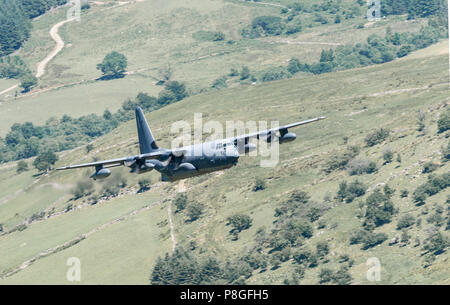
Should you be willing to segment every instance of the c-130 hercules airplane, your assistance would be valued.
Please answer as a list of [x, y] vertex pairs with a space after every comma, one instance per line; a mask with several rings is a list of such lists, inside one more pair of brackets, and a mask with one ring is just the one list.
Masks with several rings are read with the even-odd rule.
[[111, 174], [110, 168], [120, 166], [125, 166], [131, 168], [131, 173], [141, 174], [155, 169], [162, 174], [162, 181], [175, 181], [230, 168], [237, 164], [240, 154], [244, 153], [246, 154], [256, 149], [256, 145], [249, 143], [251, 138], [261, 139], [271, 143], [273, 139], [277, 138], [280, 144], [290, 142], [296, 140], [296, 134], [288, 132], [288, 129], [299, 126], [319, 121], [326, 118], [321, 117], [305, 121], [244, 135], [226, 139], [212, 141], [174, 149], [163, 149], [158, 147], [141, 108], [137, 106], [136, 111], [136, 118], [140, 150], [140, 155], [121, 158], [58, 168], [55, 170], [64, 170], [88, 167], [95, 167], [95, 173], [91, 176], [94, 180], [108, 178]]

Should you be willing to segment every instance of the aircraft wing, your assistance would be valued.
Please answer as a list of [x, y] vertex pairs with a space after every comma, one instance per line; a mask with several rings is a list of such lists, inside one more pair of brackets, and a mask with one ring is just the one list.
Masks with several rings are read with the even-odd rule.
[[270, 134], [278, 131], [282, 132], [286, 132], [288, 129], [308, 124], [319, 121], [325, 119], [325, 117], [320, 117], [316, 118], [300, 122], [298, 122], [278, 127], [249, 134], [238, 136], [234, 138], [234, 141], [240, 141], [244, 140], [246, 141], [251, 138], [255, 138], [260, 139], [260, 137], [266, 137]]
[[106, 168], [120, 166], [125, 165], [126, 162], [132, 162], [139, 159], [149, 160], [152, 159], [157, 159], [162, 156], [166, 156], [170, 151], [159, 151], [135, 156], [126, 157], [115, 159], [100, 161], [75, 165], [71, 165], [63, 167], [58, 168], [55, 170], [64, 170], [81, 168], [90, 167], [102, 167]]

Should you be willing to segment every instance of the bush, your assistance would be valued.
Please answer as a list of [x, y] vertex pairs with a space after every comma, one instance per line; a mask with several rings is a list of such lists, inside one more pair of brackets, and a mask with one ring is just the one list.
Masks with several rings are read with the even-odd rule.
[[207, 31], [197, 31], [199, 32], [195, 32], [192, 36], [194, 39], [202, 41], [221, 41], [225, 40], [225, 34], [221, 32]]
[[450, 172], [437, 176], [435, 175], [430, 175], [427, 182], [419, 186], [413, 193], [413, 200], [418, 204], [424, 204], [427, 197], [432, 196], [438, 193], [442, 190], [447, 188], [450, 184]]
[[227, 88], [228, 86], [226, 80], [227, 82], [227, 78], [225, 77], [220, 77], [213, 82], [212, 87], [212, 88], [219, 89]]
[[364, 226], [366, 226], [369, 228], [373, 225], [377, 227], [390, 222], [392, 217], [395, 212], [394, 206], [390, 200], [388, 195], [381, 193], [379, 189], [376, 189], [372, 194], [367, 197], [366, 202], [366, 210]]
[[350, 175], [356, 175], [369, 174], [373, 173], [377, 171], [377, 166], [375, 162], [371, 161], [361, 158], [355, 158], [348, 162], [347, 169]]
[[450, 110], [448, 109], [440, 115], [438, 122], [438, 129], [440, 133], [442, 133], [448, 130], [450, 130]]
[[21, 85], [19, 85], [23, 88], [23, 92], [27, 92], [31, 90], [31, 88], [37, 85], [38, 81], [38, 80], [35, 76], [31, 74], [27, 74], [21, 78]]
[[402, 216], [399, 220], [397, 224], [397, 230], [400, 230], [404, 228], [407, 228], [415, 224], [415, 220], [414, 216], [410, 215], [411, 214], [407, 214], [403, 216]]
[[370, 134], [365, 138], [366, 145], [370, 147], [371, 147], [383, 142], [385, 140], [386, 140], [390, 133], [390, 130], [382, 128]]
[[303, 250], [298, 250], [294, 252], [293, 257], [294, 261], [298, 264], [300, 265], [304, 265], [307, 267], [313, 268], [313, 267], [317, 266], [317, 256], [312, 251], [305, 249]]
[[187, 208], [186, 214], [187, 214], [189, 223], [190, 222], [192, 222], [200, 218], [204, 211], [205, 206], [200, 203], [196, 202], [193, 203], [191, 203]]
[[227, 225], [231, 225], [232, 229], [231, 232], [238, 232], [238, 233], [242, 231], [250, 228], [252, 224], [252, 220], [250, 216], [243, 214], [235, 214], [235, 215], [228, 217], [227, 220], [228, 221]]
[[430, 161], [430, 162], [425, 163], [423, 167], [422, 173], [425, 173], [423, 174], [434, 172], [435, 170], [439, 168], [439, 164], [437, 164], [433, 162]]
[[347, 182], [342, 182], [340, 183], [338, 192], [336, 198], [340, 200], [340, 201], [344, 201], [348, 203], [352, 202], [355, 198], [363, 196], [366, 193], [367, 187], [366, 185], [362, 183], [357, 180], [356, 180], [348, 185], [347, 186]]
[[82, 181], [78, 181], [75, 187], [72, 191], [73, 196], [74, 194], [74, 199], [76, 200], [82, 197], [87, 196], [91, 194], [94, 188], [93, 184], [91, 180], [80, 180]]
[[442, 149], [442, 153], [444, 161], [449, 161], [450, 159], [450, 140], [446, 147], [445, 145]]
[[330, 173], [338, 169], [343, 169], [346, 167], [350, 160], [351, 160], [359, 154], [360, 150], [361, 149], [357, 146], [349, 146], [351, 147], [347, 147], [347, 149], [344, 153], [340, 154], [337, 153], [333, 153], [330, 158], [326, 163], [325, 167], [325, 171], [326, 173]]
[[266, 188], [266, 184], [264, 179], [260, 178], [256, 178], [255, 184], [253, 188], [253, 191], [256, 192], [262, 190], [264, 190]]
[[362, 244], [362, 250], [366, 250], [384, 242], [388, 238], [386, 234], [382, 233], [376, 233], [365, 230], [360, 230], [355, 233], [352, 234], [350, 238], [350, 244]]
[[437, 255], [441, 254], [446, 251], [447, 248], [449, 243], [447, 239], [442, 233], [438, 232], [429, 238], [425, 241], [424, 250], [425, 250], [434, 255]]
[[37, 170], [42, 171], [46, 171], [52, 168], [50, 167], [55, 164], [58, 159], [58, 158], [54, 153], [50, 151], [46, 151], [39, 154], [34, 161], [33, 164]]
[[390, 148], [388, 148], [384, 150], [383, 154], [383, 158], [385, 162], [385, 164], [391, 163], [393, 160], [394, 154]]
[[275, 69], [265, 72], [262, 78], [263, 83], [264, 82], [267, 82], [289, 78], [291, 77], [290, 73], [289, 73], [283, 69], [278, 68], [280, 69]]
[[247, 66], [243, 66], [241, 71], [240, 74], [240, 80], [245, 80], [249, 78], [250, 76], [250, 70]]
[[174, 203], [176, 207], [176, 212], [177, 212], [181, 211], [185, 209], [187, 205], [187, 196], [184, 194], [180, 194], [175, 198]]
[[18, 162], [16, 172], [20, 174], [21, 173], [29, 170], [28, 165], [25, 161], [24, 162], [23, 160]]
[[97, 65], [97, 69], [102, 71], [104, 77], [118, 78], [123, 76], [126, 70], [128, 64], [127, 59], [123, 54], [113, 51], [105, 56], [105, 57], [101, 63]]
[[140, 188], [139, 187], [138, 193], [146, 192], [146, 191], [150, 190], [150, 188], [151, 180], [148, 178], [141, 178], [138, 183]]
[[318, 243], [317, 244], [316, 246], [317, 254], [320, 258], [322, 258], [329, 254], [329, 247], [327, 242], [326, 241], [322, 241]]

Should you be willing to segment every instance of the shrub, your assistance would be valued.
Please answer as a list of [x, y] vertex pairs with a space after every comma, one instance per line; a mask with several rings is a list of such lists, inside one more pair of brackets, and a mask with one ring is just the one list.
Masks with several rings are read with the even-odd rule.
[[351, 235], [350, 240], [350, 244], [362, 244], [362, 250], [366, 250], [379, 244], [383, 243], [388, 238], [386, 234], [382, 233], [376, 233], [365, 230], [361, 230]]
[[25, 161], [22, 160], [18, 162], [16, 172], [20, 174], [21, 173], [29, 170], [28, 165]]
[[447, 239], [442, 233], [438, 232], [429, 238], [425, 241], [424, 250], [425, 250], [434, 255], [437, 255], [441, 254], [446, 251], [447, 248], [449, 243]]
[[444, 131], [450, 130], [450, 109], [448, 109], [440, 115], [438, 122], [438, 131], [441, 133], [446, 132]]
[[447, 188], [450, 184], [450, 172], [448, 172], [438, 176], [434, 175], [430, 175], [427, 182], [419, 186], [413, 193], [413, 200], [418, 204], [423, 204], [428, 196], [432, 196], [438, 193], [442, 190]]
[[311, 268], [317, 266], [317, 256], [312, 251], [305, 249], [301, 250], [298, 250], [294, 252], [293, 257], [296, 263], [301, 264], [299, 265], [304, 265]]
[[322, 284], [331, 282], [333, 279], [333, 272], [332, 270], [327, 268], [322, 268], [319, 274], [319, 283]]
[[97, 65], [97, 69], [102, 71], [104, 77], [108, 77], [115, 78], [122, 77], [126, 70], [127, 66], [127, 58], [122, 54], [115, 51], [107, 54], [101, 63]]
[[320, 258], [322, 258], [329, 254], [329, 247], [327, 242], [326, 241], [322, 241], [318, 243], [317, 244], [316, 246], [317, 254]]
[[373, 173], [377, 171], [377, 167], [375, 162], [371, 161], [361, 158], [355, 158], [348, 162], [347, 169], [350, 175], [356, 175], [369, 174]]
[[371, 147], [383, 142], [389, 135], [390, 134], [390, 130], [382, 128], [370, 134], [365, 138], [366, 145], [370, 147]]
[[249, 78], [250, 76], [250, 70], [247, 66], [243, 66], [241, 71], [240, 74], [240, 80], [245, 80]]
[[266, 184], [264, 179], [257, 177], [259, 178], [256, 178], [255, 184], [253, 188], [253, 191], [256, 192], [262, 190], [264, 190], [266, 188]]
[[435, 170], [439, 168], [439, 164], [437, 164], [433, 162], [429, 161], [431, 162], [426, 162], [423, 167], [422, 173], [430, 173], [435, 171]]
[[342, 182], [340, 183], [338, 192], [336, 197], [341, 201], [344, 201], [348, 203], [352, 202], [355, 198], [363, 196], [366, 193], [367, 187], [366, 185], [357, 180], [356, 180], [348, 185], [347, 186], [347, 182]]
[[204, 211], [205, 206], [200, 203], [196, 202], [193, 203], [191, 203], [187, 208], [186, 214], [187, 214], [189, 223], [190, 222], [192, 222], [200, 218]]
[[78, 181], [75, 187], [72, 191], [73, 196], [74, 194], [74, 199], [76, 200], [82, 197], [87, 196], [91, 194], [94, 188], [93, 184], [91, 180], [80, 180], [82, 181]]
[[372, 194], [367, 197], [366, 202], [366, 210], [364, 226], [370, 227], [373, 225], [377, 227], [390, 222], [392, 217], [395, 212], [394, 206], [390, 200], [388, 195], [382, 193], [377, 188]]
[[391, 163], [393, 160], [394, 154], [390, 148], [388, 148], [384, 150], [383, 154], [383, 158], [385, 162], [385, 164]]
[[404, 228], [407, 228], [415, 224], [415, 220], [414, 216], [410, 215], [411, 214], [407, 214], [403, 216], [402, 216], [399, 220], [397, 224], [397, 230], [400, 230]]
[[450, 159], [450, 140], [446, 147], [445, 145], [442, 149], [442, 153], [444, 161], [449, 161]]
[[58, 158], [54, 153], [50, 151], [46, 151], [39, 154], [34, 161], [33, 164], [37, 170], [42, 171], [46, 171], [50, 169], [52, 165], [54, 165], [58, 159]]
[[283, 69], [277, 68], [279, 69], [275, 69], [265, 72], [262, 78], [263, 83], [264, 82], [268, 82], [272, 81], [285, 79], [291, 77], [290, 73], [289, 73]]
[[226, 80], [227, 82], [227, 78], [225, 77], [220, 77], [213, 82], [212, 87], [212, 88], [219, 89], [227, 88], [228, 86]]
[[335, 153], [332, 154], [330, 158], [326, 163], [325, 167], [325, 171], [326, 173], [330, 173], [335, 170], [339, 169], [343, 169], [346, 167], [350, 160], [351, 160], [359, 154], [360, 150], [361, 149], [357, 146], [349, 146], [345, 152], [341, 154]]
[[227, 225], [231, 225], [232, 229], [231, 232], [238, 232], [238, 233], [251, 227], [252, 223], [252, 220], [250, 216], [243, 214], [235, 214], [235, 215], [228, 217], [227, 220], [228, 221]]
[[139, 188], [138, 193], [146, 192], [146, 191], [150, 190], [150, 188], [151, 180], [148, 178], [143, 178], [139, 180], [138, 185], [139, 183]]
[[187, 205], [187, 196], [184, 194], [180, 194], [175, 198], [174, 203], [176, 207], [176, 212], [177, 212], [181, 211], [185, 209]]
[[38, 81], [38, 80], [34, 75], [28, 74], [21, 78], [21, 85], [19, 85], [23, 88], [23, 92], [27, 92], [31, 90], [31, 88], [37, 85]]

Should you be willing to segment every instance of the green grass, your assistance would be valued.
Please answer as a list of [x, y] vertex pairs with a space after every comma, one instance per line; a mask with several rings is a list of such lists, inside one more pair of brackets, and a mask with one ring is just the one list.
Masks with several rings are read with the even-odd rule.
[[[275, 82], [262, 85], [248, 86], [197, 95], [149, 114], [147, 118], [160, 146], [169, 148], [172, 137], [167, 126], [178, 120], [192, 121], [194, 112], [202, 112], [205, 120], [279, 120], [281, 124], [322, 115], [328, 116], [326, 120], [297, 129], [298, 141], [281, 146], [279, 166], [268, 169], [259, 167], [260, 158], [241, 158], [238, 166], [223, 172], [186, 180], [188, 198], [206, 204], [205, 216], [192, 223], [186, 223], [184, 213], [174, 214], [175, 235], [179, 245], [195, 240], [201, 250], [221, 258], [238, 255], [251, 245], [255, 233], [261, 226], [271, 231], [275, 208], [293, 190], [306, 190], [315, 202], [323, 202], [325, 196], [334, 197], [341, 181], [352, 181], [357, 178], [371, 187], [387, 182], [397, 190], [392, 200], [399, 211], [391, 223], [376, 230], [388, 234], [389, 240], [402, 232], [396, 230], [397, 220], [407, 212], [423, 219], [421, 227], [414, 226], [410, 231], [413, 240], [418, 235], [422, 241], [429, 225], [421, 214], [427, 206], [431, 214], [435, 203], [444, 205], [446, 192], [428, 198], [426, 206], [418, 207], [413, 204], [411, 197], [400, 199], [400, 190], [406, 188], [410, 193], [427, 179], [419, 165], [426, 160], [440, 160], [439, 150], [446, 140], [443, 134], [437, 134], [436, 120], [448, 99], [447, 74], [448, 56], [441, 51], [449, 45], [447, 40], [439, 44], [392, 63], [329, 74]], [[67, 257], [79, 257], [82, 264], [82, 283], [127, 283], [146, 284], [156, 257], [170, 251], [171, 245], [167, 216], [166, 203], [129, 217], [131, 212], [175, 193], [177, 184], [165, 184], [141, 195], [135, 195], [139, 176], [129, 175], [122, 169], [131, 193], [116, 199], [90, 206], [31, 225], [25, 231], [0, 236], [1, 272], [13, 268], [40, 253], [123, 216], [127, 217], [124, 221], [109, 226], [89, 236], [78, 244], [65, 250], [40, 259], [27, 268], [5, 279], [1, 283], [68, 283], [65, 278]], [[350, 204], [335, 204], [323, 217], [327, 224], [325, 229], [316, 231], [306, 245], [312, 249], [319, 240], [330, 240], [330, 262], [307, 272], [301, 283], [317, 283], [319, 270], [324, 266], [337, 270], [337, 256], [347, 253], [356, 262], [350, 270], [354, 283], [371, 284], [366, 279], [366, 259], [377, 256], [382, 262], [382, 283], [448, 283], [448, 254], [440, 255], [430, 268], [424, 269], [421, 247], [380, 245], [365, 251], [358, 245], [348, 245], [349, 234], [360, 227], [358, 200]], [[45, 184], [69, 185], [87, 177], [89, 171], [53, 172], [32, 186], [32, 171], [17, 175], [13, 164], [0, 174], [1, 198], [23, 188], [27, 191], [1, 205], [3, 221], [8, 230], [35, 212], [46, 208], [56, 200], [55, 209], [61, 212], [69, 203], [82, 206], [86, 199], [71, 201], [70, 188], [49, 189]], [[323, 165], [333, 152], [345, 150], [342, 138], [347, 135], [350, 144], [363, 146], [365, 135], [381, 126], [393, 131], [387, 141], [371, 148], [363, 148], [361, 155], [376, 162], [380, 169], [377, 174], [350, 177], [343, 171], [325, 175]], [[135, 123], [131, 121], [94, 142], [94, 150], [88, 155], [83, 148], [61, 153], [57, 166], [89, 161], [95, 156], [100, 159], [137, 153]], [[289, 276], [295, 265], [290, 260], [277, 269], [253, 274], [248, 283], [280, 284]], [[235, 213], [244, 213], [253, 217], [253, 227], [240, 233], [237, 241], [232, 240], [225, 219]], [[402, 161], [382, 166], [382, 152], [388, 147], [402, 155]], [[426, 132], [423, 137], [416, 129], [418, 109], [426, 112]], [[253, 193], [252, 188], [256, 177], [266, 178], [267, 189]], [[447, 172], [449, 168], [448, 164], [438, 169], [437, 173]], [[158, 173], [147, 174], [156, 184]], [[407, 88], [420, 88], [412, 91], [401, 91]]]
[[[194, 94], [205, 88], [209, 88], [215, 79], [228, 73], [231, 68], [239, 69], [245, 64], [253, 71], [261, 71], [275, 66], [284, 65], [294, 56], [305, 62], [317, 61], [322, 49], [336, 46], [316, 44], [286, 44], [286, 40], [293, 42], [349, 43], [364, 42], [370, 34], [383, 35], [389, 25], [393, 31], [417, 31], [424, 21], [405, 22], [404, 17], [391, 17], [364, 29], [354, 29], [363, 19], [358, 18], [345, 20], [339, 25], [331, 24], [323, 26], [305, 27], [304, 31], [296, 35], [249, 40], [241, 38], [240, 32], [254, 17], [262, 15], [280, 15], [280, 8], [241, 1], [224, 1], [200, 0], [190, 1], [188, 7], [183, 0], [175, 0], [169, 4], [155, 1], [131, 2], [121, 6], [95, 5], [81, 15], [81, 21], [67, 23], [59, 30], [66, 46], [47, 67], [47, 71], [33, 94], [21, 95], [14, 100], [14, 92], [2, 99], [6, 101], [0, 104], [0, 136], [4, 136], [12, 124], [30, 121], [40, 125], [51, 117], [69, 114], [76, 117], [92, 113], [102, 113], [105, 109], [116, 110], [125, 99], [135, 97], [141, 90], [155, 96], [162, 88], [155, 85], [158, 78], [158, 70], [170, 64], [174, 72], [172, 79], [184, 81]], [[33, 21], [33, 31], [30, 38], [19, 52], [34, 72], [37, 64], [53, 49], [54, 43], [48, 32], [53, 25], [65, 18], [65, 7], [48, 13]], [[101, 75], [96, 66], [106, 54], [114, 50], [123, 53], [128, 57], [128, 70], [137, 74], [126, 77], [122, 80], [105, 82], [93, 81]], [[196, 41], [191, 35], [201, 30], [220, 31], [226, 35], [226, 40], [221, 42]], [[235, 87], [239, 83], [233, 82], [229, 85]], [[227, 40], [235, 40], [230, 45]]]

